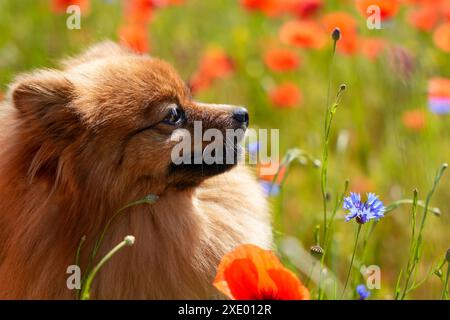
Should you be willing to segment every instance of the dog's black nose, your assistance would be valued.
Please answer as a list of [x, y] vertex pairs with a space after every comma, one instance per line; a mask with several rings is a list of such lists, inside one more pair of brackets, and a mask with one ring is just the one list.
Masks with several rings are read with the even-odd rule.
[[235, 120], [246, 127], [248, 127], [249, 121], [249, 117], [247, 109], [242, 107], [237, 107], [239, 108], [234, 109], [232, 115], [233, 119]]

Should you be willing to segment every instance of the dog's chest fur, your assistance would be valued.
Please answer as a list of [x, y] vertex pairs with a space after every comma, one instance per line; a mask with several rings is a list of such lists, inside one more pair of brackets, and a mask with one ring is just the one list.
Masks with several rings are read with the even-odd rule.
[[[126, 211], [111, 227], [99, 253], [99, 258], [121, 241], [127, 235], [134, 235], [136, 239], [134, 246], [125, 248], [110, 260], [95, 278], [92, 290], [92, 299], [184, 299], [211, 298], [217, 294], [212, 285], [216, 268], [222, 256], [240, 244], [252, 243], [268, 249], [271, 245], [272, 239], [270, 224], [265, 201], [255, 181], [244, 168], [239, 167], [227, 173], [207, 180], [199, 187], [191, 192], [172, 191], [162, 195], [158, 201], [151, 205], [140, 205]], [[32, 229], [25, 227], [14, 231], [26, 237], [22, 242], [6, 244], [10, 249], [0, 267], [0, 280], [3, 284], [2, 297], [11, 298], [74, 298], [74, 292], [67, 289], [66, 282], [68, 275], [65, 269], [74, 262], [76, 246], [81, 235], [73, 237], [73, 226], [61, 224], [58, 218], [62, 213], [54, 206], [45, 219], [37, 219]], [[91, 232], [82, 250], [81, 269], [85, 267], [94, 242], [102, 228]], [[252, 190], [252, 196], [246, 194], [246, 190]], [[43, 224], [40, 232], [37, 224]]]
[[[258, 191], [258, 187], [244, 169], [237, 170], [209, 180], [191, 194], [176, 192], [163, 196], [149, 208], [136, 208], [134, 212], [125, 214], [119, 227], [114, 230], [114, 234], [108, 241], [111, 247], [129, 233], [136, 237], [135, 245], [119, 253], [122, 257], [111, 261], [97, 280], [96, 298], [123, 298], [158, 299], [209, 298], [217, 294], [212, 285], [216, 269], [223, 255], [242, 243], [252, 243], [268, 249], [271, 245], [272, 237], [265, 202]], [[243, 191], [252, 184], [253, 194], [251, 198]]]

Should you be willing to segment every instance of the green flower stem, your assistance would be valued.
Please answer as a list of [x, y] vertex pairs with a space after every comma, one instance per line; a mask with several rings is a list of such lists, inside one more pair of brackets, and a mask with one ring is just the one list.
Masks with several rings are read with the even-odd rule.
[[412, 274], [412, 266], [417, 256], [415, 252], [415, 247], [416, 219], [417, 215], [418, 197], [418, 192], [415, 188], [413, 196], [413, 203], [411, 211], [412, 211], [412, 228], [411, 235], [410, 252], [408, 262], [406, 269], [406, 280], [404, 289], [401, 298], [402, 301], [404, 299], [408, 291], [408, 289]]
[[[80, 255], [81, 249], [86, 239], [86, 237], [84, 234], [81, 239], [77, 248], [75, 259], [75, 265], [79, 267], [80, 265], [80, 261], [79, 263], [80, 257]], [[76, 289], [75, 294], [76, 299], [79, 299], [80, 291], [80, 289]]]
[[[340, 207], [341, 209], [346, 194], [348, 190], [349, 184], [349, 180], [346, 180], [345, 182], [343, 191], [337, 199], [327, 226], [326, 239], [324, 239], [324, 248], [327, 248], [331, 240], [329, 235], [329, 231], [332, 229], [334, 221], [335, 221], [335, 217]], [[326, 255], [326, 251], [325, 250], [323, 257], [322, 256], [323, 260]]]
[[[328, 168], [328, 158], [329, 136], [331, 131], [331, 127], [333, 118], [341, 99], [342, 92], [346, 89], [346, 85], [341, 85], [338, 92], [336, 96], [335, 102], [331, 108], [327, 108], [327, 115], [328, 113], [325, 131], [325, 142], [323, 151], [321, 177], [321, 187], [323, 203], [323, 231], [322, 246], [324, 250], [324, 255], [321, 260], [321, 264], [320, 266], [322, 271], [324, 264], [325, 260], [324, 258], [327, 251], [328, 231], [331, 226], [338, 208], [337, 207], [333, 210], [331, 222], [328, 222], [327, 213], [327, 193], [328, 176], [327, 172]], [[319, 286], [319, 300], [321, 300], [324, 293], [320, 285]], [[343, 201], [343, 195], [342, 198]]]
[[[405, 287], [402, 294], [401, 299], [405, 299], [404, 298], [407, 292], [409, 283], [411, 276], [411, 266], [413, 262], [415, 237], [416, 223], [417, 210], [418, 202], [418, 193], [417, 189], [414, 189], [413, 194], [413, 199], [411, 211], [412, 217], [412, 229], [411, 234], [410, 251], [407, 265], [406, 270], [406, 280]], [[401, 270], [397, 283], [400, 284], [403, 272]], [[396, 289], [396, 299], [400, 298], [400, 290]]]
[[432, 189], [430, 191], [427, 196], [425, 203], [421, 224], [420, 223], [419, 235], [421, 235], [424, 228], [428, 212], [429, 206], [430, 201], [438, 185], [443, 174], [449, 165], [445, 163], [445, 164], [442, 165], [435, 178]]
[[[402, 205], [409, 204], [413, 204], [414, 199], [402, 199], [392, 202], [390, 205], [386, 206], [386, 209], [385, 214], [390, 212], [396, 209]], [[428, 210], [437, 216], [441, 216], [441, 212], [439, 208], [433, 207], [428, 207]], [[417, 206], [420, 207], [425, 208], [426, 204], [421, 200], [417, 200]]]
[[100, 261], [92, 270], [87, 277], [86, 281], [84, 284], [81, 294], [81, 300], [89, 300], [90, 296], [90, 288], [93, 281], [95, 277], [98, 272], [106, 262], [110, 259], [119, 251], [126, 246], [132, 246], [134, 243], [134, 237], [128, 236], [115, 247], [104, 256]]
[[308, 288], [309, 286], [309, 284], [311, 280], [312, 274], [316, 265], [317, 265], [317, 261], [315, 261], [311, 264], [311, 268], [307, 278], [305, 282], [305, 287]]
[[367, 253], [367, 244], [370, 237], [373, 233], [379, 221], [375, 220], [371, 223], [369, 230], [366, 233], [363, 242], [362, 247], [362, 251], [361, 260], [364, 261], [366, 257]]
[[424, 278], [413, 286], [409, 288], [406, 294], [408, 294], [413, 291], [415, 290], [423, 284], [428, 280], [429, 280], [432, 275], [436, 275], [434, 274], [441, 269], [445, 263], [445, 261], [444, 259], [443, 263], [439, 264], [434, 268], [432, 268]]
[[442, 300], [447, 300], [449, 297], [449, 291], [448, 287], [450, 274], [450, 262], [447, 262], [447, 268], [446, 277], [444, 283], [444, 285], [441, 297]]
[[[329, 231], [332, 230], [335, 219], [336, 214], [339, 208], [341, 207], [344, 200], [345, 194], [347, 193], [349, 185], [349, 180], [345, 181], [344, 189], [340, 196], [336, 199], [335, 205], [328, 223], [328, 228], [327, 232], [325, 236], [328, 238], [323, 241], [324, 245], [324, 248], [328, 248], [329, 244], [331, 240]], [[325, 249], [320, 261], [322, 269], [325, 262], [326, 256], [328, 252]], [[317, 299], [322, 300], [324, 297], [324, 291], [319, 285], [319, 298]], [[320, 243], [317, 240], [316, 243]]]
[[355, 244], [354, 246], [350, 264], [348, 272], [346, 278], [342, 294], [342, 298], [344, 297], [346, 289], [351, 273], [355, 256], [356, 254], [358, 243], [360, 233], [362, 228], [362, 224], [359, 224], [358, 227], [356, 235]]
[[150, 195], [142, 199], [137, 200], [128, 204], [121, 208], [117, 211], [116, 212], [107, 223], [101, 234], [94, 247], [92, 254], [92, 259], [94, 259], [97, 253], [110, 226], [117, 218], [119, 215], [127, 209], [138, 205], [145, 204], [151, 204], [155, 202], [158, 198], [159, 197], [152, 195]]
[[268, 190], [272, 191], [273, 185], [274, 187], [277, 183], [278, 178], [282, 169], [286, 168], [285, 174], [283, 176], [281, 181], [280, 182], [280, 187], [283, 185], [286, 179], [287, 175], [287, 171], [294, 160], [304, 158], [311, 162], [315, 163], [317, 160], [315, 159], [309, 154], [303, 150], [297, 148], [293, 148], [288, 150], [282, 160], [277, 171], [272, 179], [270, 187], [270, 189]]
[[[125, 210], [138, 205], [145, 204], [152, 204], [158, 200], [158, 196], [150, 194], [145, 197], [141, 199], [132, 202], [124, 206], [115, 212], [114, 214], [108, 221], [100, 236], [95, 243], [94, 247], [89, 258], [88, 264], [86, 268], [86, 272], [82, 278], [82, 283], [85, 283], [86, 275], [90, 273], [95, 258], [100, 248], [104, 238], [109, 228], [119, 215], [125, 211]], [[78, 264], [78, 262], [82, 245], [85, 240], [82, 238], [78, 247], [76, 255], [76, 260]], [[79, 296], [79, 291], [76, 295]]]
[[273, 188], [277, 183], [280, 173], [283, 168], [285, 169], [284, 174], [279, 184], [280, 192], [279, 196], [277, 200], [277, 209], [274, 214], [274, 219], [276, 227], [280, 223], [281, 215], [283, 208], [283, 187], [289, 173], [290, 166], [294, 160], [306, 159], [307, 162], [317, 163], [317, 160], [315, 159], [309, 154], [303, 150], [296, 148], [287, 151], [280, 164], [277, 171], [272, 179], [269, 189], [269, 196], [271, 193]]
[[337, 43], [337, 39], [333, 39], [333, 47], [330, 61], [327, 94], [326, 109], [324, 123], [324, 146], [322, 159], [321, 176], [321, 187], [323, 206], [323, 218], [324, 222], [323, 239], [325, 239], [326, 232], [327, 218], [327, 183], [328, 155], [329, 133], [330, 132], [329, 127], [331, 126], [330, 113], [330, 98], [332, 82], [333, 70], [334, 63]]
[[[324, 144], [323, 148], [321, 172], [320, 178], [321, 184], [321, 190], [323, 206], [323, 230], [322, 245], [325, 252], [326, 242], [328, 229], [327, 216], [327, 208], [328, 168], [328, 159], [329, 137], [332, 119], [337, 105], [330, 108], [330, 99], [332, 83], [334, 62], [336, 53], [337, 42], [340, 38], [340, 29], [336, 29], [332, 32], [331, 36], [333, 40], [333, 45], [329, 67], [328, 83], [324, 123]], [[323, 295], [323, 289], [321, 285], [322, 276], [322, 272], [324, 264], [323, 256], [320, 262], [320, 273], [319, 286], [318, 299], [321, 300]], [[340, 90], [338, 94], [339, 95], [342, 90]]]
[[[373, 220], [368, 228], [365, 233], [361, 247], [362, 253], [361, 252], [361, 257], [359, 261], [359, 264], [358, 269], [359, 269], [366, 259], [368, 246], [367, 245], [370, 238], [374, 231], [376, 226], [377, 226], [378, 222], [377, 220]], [[355, 277], [355, 281], [360, 281], [358, 280], [362, 278], [362, 273], [358, 273], [358, 277]], [[356, 294], [356, 292], [353, 293]]]
[[[410, 291], [410, 286], [415, 288], [415, 277], [417, 273], [417, 269], [416, 268], [421, 258], [422, 252], [423, 236], [423, 232], [426, 221], [428, 214], [429, 208], [429, 204], [434, 193], [441, 179], [443, 174], [448, 166], [445, 162], [440, 168], [437, 173], [435, 177], [433, 185], [431, 189], [427, 195], [424, 206], [422, 218], [418, 232], [416, 238], [414, 238], [416, 225], [416, 215], [415, 211], [417, 207], [418, 203], [417, 198], [417, 192], [415, 192], [415, 204], [413, 204], [413, 224], [411, 244], [410, 254], [406, 270], [406, 280], [402, 295], [401, 295], [400, 299], [403, 300]], [[412, 284], [410, 284], [412, 279]]]
[[[327, 215], [328, 179], [328, 165], [329, 145], [329, 141], [332, 124], [333, 119], [340, 102], [342, 95], [343, 91], [346, 89], [346, 85], [341, 85], [335, 99], [335, 101], [332, 107], [327, 109], [329, 116], [327, 116], [327, 125], [325, 129], [324, 146], [322, 159], [321, 182], [321, 186], [323, 205], [323, 223], [324, 227], [323, 234], [323, 241], [327, 238], [328, 226], [327, 219], [328, 219]], [[325, 241], [322, 245], [325, 247]]]

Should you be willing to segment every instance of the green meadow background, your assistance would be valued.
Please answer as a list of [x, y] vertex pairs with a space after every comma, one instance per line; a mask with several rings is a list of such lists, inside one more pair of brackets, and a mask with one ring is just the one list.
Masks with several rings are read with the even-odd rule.
[[[404, 9], [381, 30], [367, 30], [365, 23], [350, 2], [327, 1], [322, 13], [338, 10], [350, 12], [358, 19], [360, 34], [383, 37], [396, 46], [409, 50], [414, 58], [410, 69], [406, 70], [386, 53], [374, 62], [359, 55], [347, 56], [337, 53], [332, 86], [332, 97], [341, 83], [345, 83], [347, 88], [334, 120], [330, 146], [329, 185], [332, 205], [336, 193], [341, 191], [346, 179], [350, 179], [350, 190], [367, 190], [377, 193], [385, 204], [403, 198], [411, 198], [413, 189], [418, 188], [420, 199], [424, 199], [431, 186], [437, 169], [450, 159], [450, 117], [432, 114], [427, 107], [427, 80], [435, 76], [450, 77], [450, 55], [435, 48], [430, 34], [418, 31], [405, 23]], [[273, 73], [263, 64], [263, 55], [269, 39], [277, 38], [278, 28], [290, 17], [269, 18], [259, 13], [248, 13], [235, 0], [186, 0], [184, 5], [158, 9], [148, 30], [152, 55], [169, 60], [187, 80], [196, 70], [200, 57], [209, 47], [222, 47], [233, 59], [235, 67], [234, 75], [218, 81], [210, 88], [199, 93], [196, 98], [203, 101], [244, 105], [249, 109], [252, 128], [280, 128], [280, 148], [282, 155], [292, 148], [300, 148], [320, 160], [323, 146], [323, 125], [326, 102], [331, 45], [322, 50], [297, 50], [303, 64], [297, 72]], [[38, 68], [54, 66], [59, 58], [79, 52], [88, 46], [104, 39], [117, 40], [117, 31], [123, 19], [122, 3], [118, 1], [93, 1], [90, 14], [82, 18], [81, 30], [67, 30], [66, 15], [52, 13], [49, 0], [1, 0], [0, 5], [0, 91], [4, 93], [16, 74]], [[322, 202], [320, 184], [320, 169], [293, 163], [280, 195], [271, 199], [278, 244], [286, 237], [295, 237], [307, 251], [314, 242], [314, 229], [322, 220]], [[372, 290], [371, 298], [386, 299], [393, 298], [395, 283], [400, 269], [405, 267], [408, 256], [411, 227], [410, 206], [404, 206], [391, 213], [379, 222], [369, 241], [364, 264], [380, 266], [382, 274], [381, 290]], [[423, 254], [417, 278], [422, 279], [432, 267], [441, 260], [450, 244], [450, 175], [447, 171], [430, 204], [442, 210], [441, 218], [430, 214], [425, 230]], [[344, 212], [339, 210], [327, 266], [343, 281], [348, 267], [354, 240], [356, 223], [343, 221]], [[303, 102], [296, 108], [288, 110], [274, 107], [268, 99], [267, 89], [285, 80], [295, 81], [303, 94]], [[436, 276], [432, 276], [408, 298], [439, 299], [443, 282]], [[404, 127], [402, 121], [403, 111], [422, 108], [426, 113], [426, 128], [417, 132]], [[308, 271], [297, 269], [286, 256], [284, 260], [305, 281]]]

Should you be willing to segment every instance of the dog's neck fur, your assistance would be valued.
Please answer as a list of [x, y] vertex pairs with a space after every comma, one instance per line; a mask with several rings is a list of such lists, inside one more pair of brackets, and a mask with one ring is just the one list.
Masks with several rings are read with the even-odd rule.
[[[15, 282], [5, 287], [14, 288], [15, 292], [8, 292], [9, 297], [71, 298], [71, 292], [66, 289], [67, 267], [75, 263], [75, 255], [77, 247], [84, 234], [87, 239], [82, 249], [80, 264], [83, 273], [86, 267], [95, 242], [118, 207], [118, 201], [100, 201], [96, 199], [75, 198], [70, 201], [66, 197], [55, 192], [49, 196], [47, 186], [37, 184], [29, 185], [24, 181], [13, 188], [0, 186], [5, 191], [0, 200], [0, 227], [2, 231], [0, 237], [3, 247], [0, 251], [0, 259], [9, 258], [0, 263], [0, 280], [4, 284], [11, 280]], [[160, 292], [166, 297], [180, 298], [179, 293], [170, 291], [178, 285], [184, 297], [208, 297], [211, 293], [205, 288], [212, 280], [210, 276], [220, 257], [214, 257], [213, 261], [206, 260], [203, 255], [203, 245], [208, 241], [202, 226], [207, 225], [195, 207], [192, 190], [178, 191], [168, 190], [153, 204], [140, 204], [125, 210], [114, 222], [107, 233], [102, 246], [95, 260], [96, 262], [127, 235], [135, 235], [136, 242], [133, 248], [125, 248], [118, 255], [123, 257], [107, 265], [97, 277], [93, 289], [92, 298], [125, 297], [131, 296], [125, 288], [134, 288], [133, 296], [140, 298], [160, 298], [156, 296], [149, 296], [145, 287], [153, 286], [152, 292], [157, 292], [156, 287], [165, 283], [168, 287], [160, 287]], [[199, 275], [204, 267], [212, 271], [208, 274], [203, 274], [204, 279], [194, 278], [188, 286], [183, 287], [184, 279], [192, 279], [193, 274]], [[55, 292], [38, 283], [57, 281], [60, 285], [51, 287], [60, 289]], [[31, 199], [47, 199], [42, 203], [30, 202]], [[144, 276], [149, 283], [144, 287], [140, 282]], [[178, 271], [171, 274], [165, 273], [165, 268]], [[163, 275], [167, 277], [164, 281], [155, 278]], [[138, 193], [134, 191], [135, 196], [129, 196], [128, 200], [135, 199]], [[192, 260], [197, 260], [197, 265], [193, 265]], [[173, 206], [174, 210], [167, 210]]]
[[[135, 290], [131, 295], [140, 298], [158, 298], [158, 296], [149, 296], [147, 292], [158, 292], [154, 288], [161, 284], [160, 292], [166, 297], [205, 297], [211, 294], [206, 288], [212, 279], [204, 273], [204, 278], [193, 277], [193, 273], [199, 275], [202, 268], [212, 269], [218, 261], [218, 256], [209, 261], [204, 258], [206, 236], [201, 226], [206, 226], [204, 219], [195, 207], [194, 190], [152, 189], [152, 181], [141, 181], [133, 187], [111, 188], [123, 192], [114, 194], [105, 190], [75, 188], [62, 184], [56, 187], [46, 179], [29, 179], [30, 168], [25, 165], [34, 161], [20, 156], [28, 153], [16, 148], [18, 144], [14, 135], [2, 144], [15, 144], [10, 150], [6, 147], [2, 155], [0, 166], [0, 240], [2, 244], [0, 251], [0, 283], [13, 291], [3, 293], [8, 297], [25, 298], [71, 298], [73, 293], [66, 288], [67, 267], [75, 263], [75, 254], [81, 238], [85, 235], [87, 239], [82, 249], [80, 263], [83, 272], [86, 267], [95, 242], [114, 213], [126, 204], [142, 198], [150, 193], [159, 194], [157, 203], [136, 205], [124, 211], [112, 225], [96, 258], [96, 262], [128, 234], [136, 236], [135, 248], [126, 248], [117, 255], [127, 255], [126, 259], [118, 259], [99, 274], [94, 284], [93, 297], [103, 298], [112, 297], [129, 297], [130, 293], [124, 287]], [[47, 281], [58, 281], [57, 292], [44, 285]], [[183, 295], [170, 290], [178, 285]], [[149, 284], [142, 285], [143, 272]], [[178, 271], [171, 274], [165, 272], [165, 268]], [[164, 281], [154, 278], [166, 275]], [[23, 142], [23, 148], [30, 148]], [[164, 237], [164, 243], [157, 240]], [[194, 265], [191, 260], [198, 260]], [[183, 278], [192, 279], [187, 282]], [[77, 189], [82, 193], [73, 192]]]

